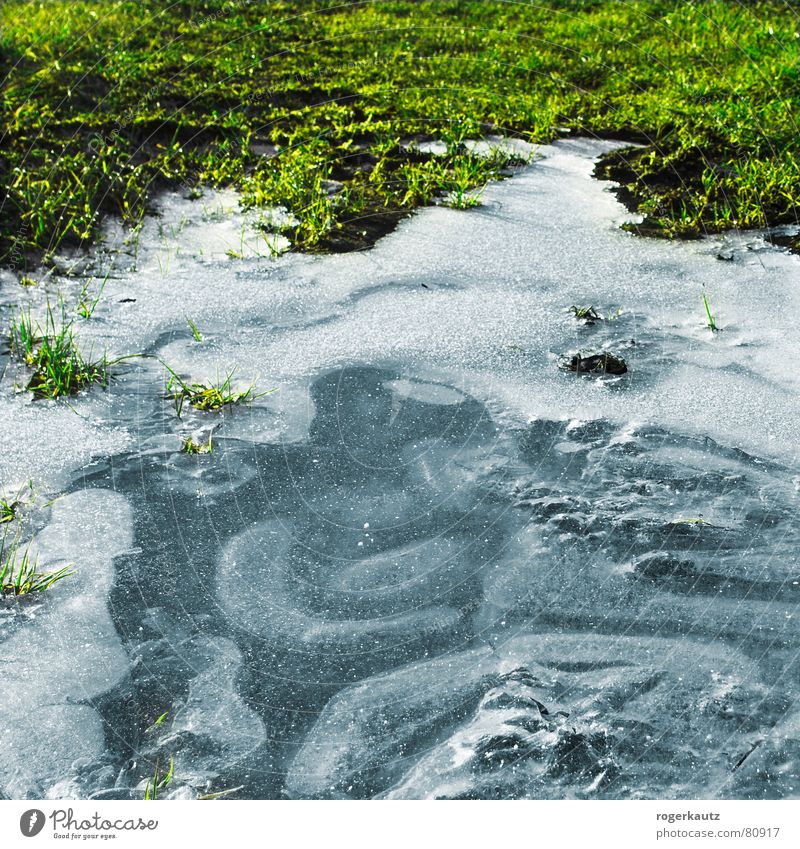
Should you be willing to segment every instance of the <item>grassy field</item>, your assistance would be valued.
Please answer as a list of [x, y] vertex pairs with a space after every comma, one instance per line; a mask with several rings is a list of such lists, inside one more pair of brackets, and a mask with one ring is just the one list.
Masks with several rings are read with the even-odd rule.
[[[797, 221], [800, 178], [798, 47], [800, 4], [784, 2], [694, 2], [659, 0], [596, 2], [267, 2], [263, 0], [5, 0], [0, 8], [0, 75], [6, 78], [2, 93], [0, 179], [3, 184], [0, 263], [20, 267], [67, 244], [91, 243], [103, 215], [113, 213], [135, 224], [155, 190], [163, 186], [234, 185], [252, 207], [283, 204], [296, 215], [289, 236], [302, 249], [351, 249], [370, 243], [407, 212], [443, 194], [454, 207], [477, 202], [468, 190], [504, 173], [513, 162], [501, 154], [484, 161], [470, 154], [462, 140], [499, 132], [543, 143], [569, 132], [637, 140], [645, 147], [606, 159], [598, 171], [622, 182], [625, 202], [646, 215], [644, 231], [670, 236]], [[445, 140], [446, 156], [428, 157], [399, 144], [410, 137]]]

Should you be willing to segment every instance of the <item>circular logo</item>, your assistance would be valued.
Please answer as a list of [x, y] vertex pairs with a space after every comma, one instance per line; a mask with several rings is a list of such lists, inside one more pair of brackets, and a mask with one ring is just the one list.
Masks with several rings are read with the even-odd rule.
[[22, 814], [20, 821], [20, 827], [22, 834], [28, 837], [32, 837], [38, 835], [42, 830], [46, 821], [44, 813], [40, 810], [36, 809], [30, 809]]

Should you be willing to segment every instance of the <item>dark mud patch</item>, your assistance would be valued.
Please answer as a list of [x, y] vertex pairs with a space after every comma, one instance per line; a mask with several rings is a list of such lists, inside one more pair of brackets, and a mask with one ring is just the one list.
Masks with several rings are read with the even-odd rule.
[[[369, 249], [385, 236], [393, 232], [402, 220], [447, 195], [447, 185], [444, 179], [427, 202], [410, 205], [402, 199], [402, 192], [395, 192], [397, 202], [387, 198], [387, 192], [365, 191], [359, 201], [358, 214], [347, 216], [347, 210], [339, 216], [333, 228], [319, 238], [312, 248], [314, 253], [344, 253]], [[444, 154], [439, 155], [420, 149], [420, 145], [438, 141], [434, 135], [417, 134], [410, 141], [400, 142], [381, 160], [369, 150], [377, 139], [367, 136], [359, 139], [354, 151], [347, 156], [333, 163], [331, 178], [345, 186], [359, 186], [379, 163], [385, 169], [387, 185], [402, 187], [406, 179], [403, 168], [407, 165], [422, 165], [437, 160], [446, 161], [469, 155], [466, 145], [461, 144]], [[521, 158], [509, 152], [503, 165], [495, 172], [487, 172], [477, 180], [475, 188], [479, 188], [483, 180], [497, 182], [514, 176], [527, 163]], [[293, 244], [293, 250], [310, 250], [298, 235], [299, 229], [283, 231]], [[481, 161], [481, 157], [476, 155], [475, 161]]]
[[777, 247], [786, 249], [791, 253], [800, 255], [800, 227], [790, 228], [795, 232], [789, 232], [785, 229], [781, 228], [768, 232], [765, 236], [766, 241]]
[[[401, 221], [412, 214], [413, 210], [405, 208], [389, 208], [376, 203], [369, 206], [364, 214], [354, 218], [339, 221], [335, 229], [320, 239], [315, 248], [314, 253], [344, 253], [369, 249], [385, 236], [393, 232]], [[296, 239], [293, 232], [290, 230], [283, 233], [294, 243]], [[302, 245], [298, 245], [295, 249], [303, 250]]]
[[565, 370], [584, 375], [608, 375], [617, 376], [627, 373], [628, 369], [624, 359], [608, 353], [594, 354], [585, 356], [578, 353], [563, 361], [561, 367]]
[[[595, 179], [611, 181], [619, 184], [611, 190], [620, 202], [632, 213], [646, 215], [643, 222], [626, 224], [624, 228], [638, 235], [664, 237], [668, 235], [659, 219], [665, 216], [676, 216], [678, 206], [687, 199], [686, 187], [699, 183], [708, 162], [702, 155], [691, 157], [680, 162], [674, 161], [669, 164], [655, 167], [651, 164], [654, 152], [663, 155], [654, 145], [643, 147], [631, 147], [610, 151], [600, 157], [593, 171]], [[687, 231], [681, 234], [686, 238], [698, 238], [701, 234], [699, 230]], [[645, 205], [657, 203], [657, 214], [649, 213]]]
[[[737, 226], [755, 227], [760, 226], [774, 227], [797, 223], [797, 210], [776, 199], [770, 199], [766, 194], [760, 195], [757, 210], [744, 206], [734, 211], [734, 219], [716, 219], [714, 209], [731, 205], [731, 186], [745, 181], [744, 172], [740, 165], [741, 151], [722, 147], [707, 149], [697, 147], [682, 151], [674, 151], [652, 144], [642, 147], [628, 147], [609, 151], [599, 158], [593, 171], [595, 179], [613, 181], [619, 185], [611, 189], [618, 199], [631, 213], [644, 215], [643, 222], [627, 222], [622, 228], [638, 235], [666, 238], [694, 239]], [[792, 244], [784, 245], [797, 252], [799, 240], [795, 235]]]

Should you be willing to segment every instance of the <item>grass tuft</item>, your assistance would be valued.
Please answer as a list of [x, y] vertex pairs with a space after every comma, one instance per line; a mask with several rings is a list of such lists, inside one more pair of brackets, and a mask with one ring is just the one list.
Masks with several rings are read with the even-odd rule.
[[197, 326], [192, 319], [187, 316], [186, 319], [187, 323], [191, 330], [194, 338], [196, 342], [202, 342], [202, 336]]
[[80, 293], [77, 311], [83, 318], [87, 319], [91, 318], [101, 298], [110, 274], [110, 270], [103, 279], [95, 296], [91, 296], [89, 290], [89, 282], [85, 283]]
[[164, 722], [169, 714], [169, 711], [166, 711], [160, 715], [154, 722], [154, 726], [157, 727], [161, 726]]
[[228, 406], [250, 402], [272, 393], [275, 389], [259, 392], [255, 391], [256, 381], [254, 380], [246, 389], [237, 391], [233, 389], [232, 383], [235, 373], [235, 369], [228, 372], [223, 380], [218, 377], [217, 382], [209, 383], [189, 382], [180, 377], [175, 371], [162, 361], [167, 372], [166, 397], [173, 401], [177, 416], [181, 417], [185, 402], [199, 411], [214, 412]]
[[17, 321], [12, 324], [10, 336], [11, 351], [33, 372], [26, 386], [37, 397], [53, 399], [63, 396], [73, 395], [94, 383], [107, 384], [109, 363], [105, 356], [98, 360], [85, 359], [78, 348], [72, 328], [73, 322], [67, 319], [63, 302], [58, 320], [48, 302], [45, 324], [43, 328], [31, 318], [30, 312], [21, 312]]
[[598, 313], [592, 305], [581, 307], [574, 305], [569, 308], [569, 311], [576, 319], [591, 323], [602, 320], [602, 316]]
[[49, 589], [57, 582], [75, 573], [68, 565], [57, 570], [48, 572], [39, 571], [37, 558], [31, 558], [28, 545], [23, 549], [20, 540], [19, 530], [9, 543], [5, 534], [0, 544], [0, 597], [20, 596], [43, 592]]
[[209, 435], [207, 442], [196, 441], [192, 436], [185, 438], [182, 442], [181, 450], [188, 454], [209, 454], [213, 453], [212, 435]]
[[17, 500], [10, 501], [2, 498], [0, 498], [0, 524], [8, 523], [12, 521], [16, 518], [16, 512], [20, 502]]
[[162, 773], [160, 769], [160, 764], [157, 760], [154, 770], [154, 774], [145, 787], [144, 800], [157, 800], [159, 791], [167, 788], [173, 779], [174, 771], [174, 759], [170, 757], [169, 767], [166, 773]]
[[715, 319], [711, 312], [707, 296], [703, 293], [702, 297], [705, 310], [708, 322], [707, 326], [714, 332], [717, 332], [719, 328], [716, 323]]

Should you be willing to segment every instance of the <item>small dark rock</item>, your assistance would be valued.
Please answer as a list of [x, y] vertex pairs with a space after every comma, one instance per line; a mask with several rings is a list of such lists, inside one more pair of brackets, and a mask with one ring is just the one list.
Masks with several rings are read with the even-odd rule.
[[574, 305], [569, 308], [569, 312], [578, 320], [588, 325], [591, 325], [602, 320], [602, 316], [595, 310], [593, 306], [587, 306], [581, 307]]
[[581, 374], [601, 374], [620, 375], [628, 371], [626, 363], [623, 359], [608, 353], [602, 353], [585, 356], [576, 354], [563, 364], [564, 369]]

